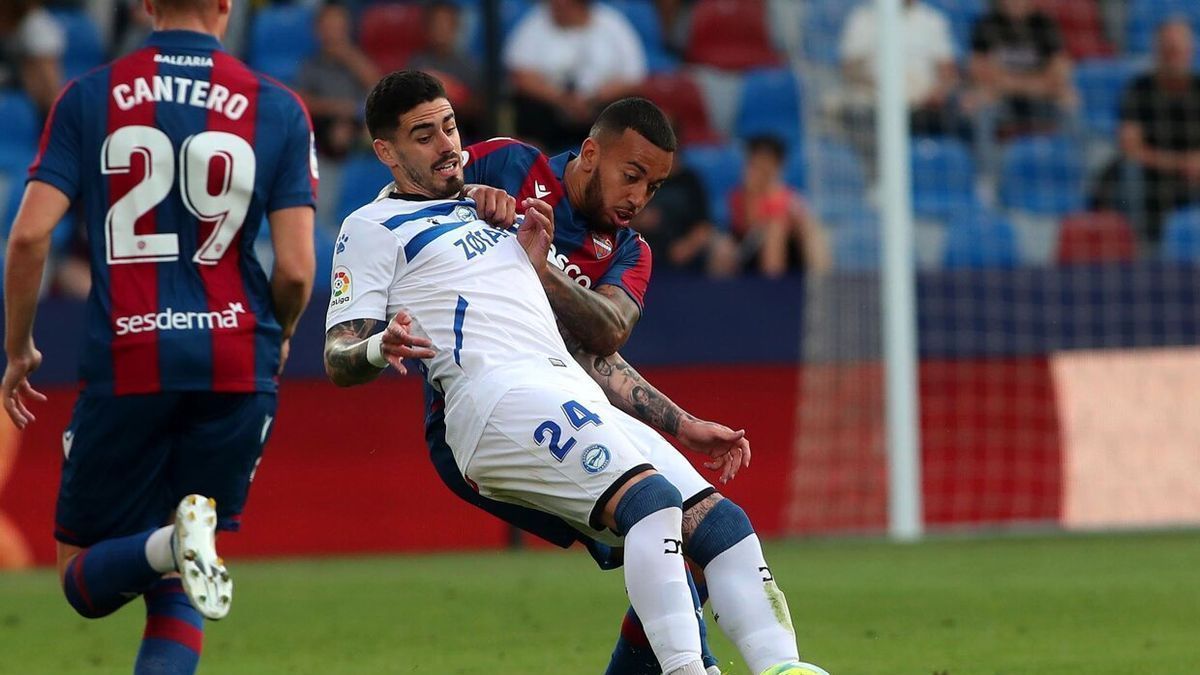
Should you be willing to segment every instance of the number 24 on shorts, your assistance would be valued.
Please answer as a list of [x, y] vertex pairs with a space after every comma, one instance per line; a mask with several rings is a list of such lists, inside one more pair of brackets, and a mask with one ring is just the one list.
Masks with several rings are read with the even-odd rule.
[[[544, 445], [548, 440], [551, 454], [557, 461], [562, 462], [577, 442], [574, 437], [568, 437], [563, 444], [562, 439], [562, 427], [554, 421], [548, 420], [537, 427], [533, 434], [534, 440], [539, 445]], [[590, 424], [598, 426], [604, 424], [599, 416], [574, 400], [569, 400], [561, 406], [567, 420], [576, 431]]]

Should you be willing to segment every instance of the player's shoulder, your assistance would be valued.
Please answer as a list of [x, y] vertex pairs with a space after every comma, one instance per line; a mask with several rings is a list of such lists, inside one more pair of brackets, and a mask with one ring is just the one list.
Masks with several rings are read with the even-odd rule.
[[532, 164], [543, 153], [535, 147], [520, 140], [508, 137], [498, 137], [470, 145], [464, 149], [464, 165], [470, 165], [486, 158], [515, 161], [519, 163]]
[[[346, 217], [345, 223], [358, 227], [379, 228], [401, 234], [406, 230], [420, 229], [424, 227], [438, 224], [435, 219], [446, 216], [456, 216], [460, 220], [474, 220], [474, 213], [470, 202], [456, 199], [426, 200], [410, 200], [386, 195], [386, 188], [379, 198], [358, 208]], [[416, 226], [405, 228], [406, 224]]]

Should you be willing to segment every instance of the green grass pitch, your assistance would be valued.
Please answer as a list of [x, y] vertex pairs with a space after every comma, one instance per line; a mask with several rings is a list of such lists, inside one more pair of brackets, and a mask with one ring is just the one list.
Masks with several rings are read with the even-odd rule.
[[[769, 544], [767, 554], [788, 597], [804, 655], [838, 675], [1097, 675], [1112, 674], [1195, 675], [1200, 672], [1200, 533], [941, 540], [907, 546], [860, 540], [799, 541]], [[598, 572], [583, 552], [530, 552], [268, 562], [231, 561], [237, 587], [233, 612], [226, 620], [208, 626], [201, 672], [208, 675], [342, 674], [602, 674], [625, 605], [620, 572]], [[101, 621], [77, 619], [62, 599], [51, 572], [0, 573], [0, 674], [129, 673], [142, 626], [140, 601]], [[729, 673], [748, 675], [729, 643], [717, 636], [713, 644]]]

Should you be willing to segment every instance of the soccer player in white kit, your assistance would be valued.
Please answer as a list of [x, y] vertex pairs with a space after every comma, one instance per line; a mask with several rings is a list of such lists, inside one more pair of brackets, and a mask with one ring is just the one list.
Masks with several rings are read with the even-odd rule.
[[[326, 368], [333, 382], [347, 386], [373, 380], [389, 363], [402, 370], [401, 358], [417, 357], [427, 378], [446, 398], [447, 439], [462, 474], [486, 496], [532, 507], [563, 517], [591, 536], [624, 544], [626, 588], [664, 673], [704, 675], [697, 624], [683, 562], [682, 494], [694, 495], [711, 487], [677, 451], [651, 430], [614, 407], [566, 349], [538, 277], [553, 237], [552, 209], [540, 200], [527, 200], [520, 230], [499, 231], [478, 218], [473, 200], [463, 198], [461, 152], [452, 109], [437, 79], [407, 70], [384, 77], [367, 99], [367, 118], [378, 158], [392, 169], [396, 188], [346, 217], [334, 257], [333, 292], [327, 317]], [[757, 673], [823, 673], [799, 662], [784, 598], [770, 579], [756, 536], [744, 536], [728, 552], [727, 563], [707, 569], [715, 610], [722, 615], [722, 626]], [[386, 330], [370, 334], [386, 320]]]

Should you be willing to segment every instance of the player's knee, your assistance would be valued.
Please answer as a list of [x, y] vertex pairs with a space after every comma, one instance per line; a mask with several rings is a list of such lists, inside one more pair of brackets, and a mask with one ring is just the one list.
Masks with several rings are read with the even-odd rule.
[[646, 517], [663, 509], [672, 508], [682, 509], [682, 496], [676, 487], [661, 474], [655, 473], [630, 486], [621, 498], [614, 511], [614, 518], [617, 533], [624, 535], [637, 523]]
[[755, 532], [746, 512], [730, 499], [722, 498], [713, 505], [692, 531], [686, 543], [686, 554], [698, 565], [703, 568], [719, 555]]
[[67, 579], [62, 583], [65, 599], [75, 612], [85, 619], [98, 619], [107, 616], [115, 611], [119, 607], [110, 607], [94, 605], [88, 598], [85, 591], [77, 586], [73, 580]]

